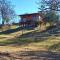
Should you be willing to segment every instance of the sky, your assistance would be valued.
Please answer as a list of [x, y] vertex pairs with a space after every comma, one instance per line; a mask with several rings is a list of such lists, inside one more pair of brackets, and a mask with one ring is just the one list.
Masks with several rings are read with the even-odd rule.
[[[14, 7], [13, 7], [17, 15], [25, 14], [28, 13], [28, 14], [31, 13], [35, 13], [39, 11], [38, 8], [38, 4], [35, 2], [41, 1], [43, 0], [8, 0], [11, 1], [12, 5], [14, 5]], [[18, 22], [19, 22], [20, 18], [18, 17], [13, 21]], [[48, 1], [49, 0], [47, 0], [47, 1]], [[60, 1], [60, 0], [59, 0], [59, 1]]]
[[[38, 5], [39, 4], [35, 3], [42, 0], [8, 0], [12, 2], [11, 3], [13, 6], [15, 13], [18, 15], [29, 13], [35, 13], [39, 11], [38, 9]], [[13, 22], [19, 22], [20, 18], [18, 17], [14, 20], [11, 21]]]
[[[17, 16], [23, 14], [30, 13], [34, 13], [38, 12], [38, 4], [36, 2], [39, 0], [7, 0], [10, 1], [16, 14]], [[16, 18], [10, 21], [10, 23], [15, 22], [19, 22], [20, 21], [20, 17], [16, 17]], [[0, 23], [2, 23], [2, 20], [0, 20]]]
[[[11, 3], [13, 6], [15, 13], [18, 15], [29, 13], [34, 13], [38, 12], [38, 6], [36, 2], [38, 1], [36, 0], [8, 0], [12, 2]], [[14, 20], [11, 21], [13, 22], [19, 22], [20, 18], [18, 17]]]
[[36, 5], [37, 0], [10, 0], [11, 2], [14, 6], [14, 11], [15, 9], [16, 14], [21, 15], [19, 14], [31, 13], [38, 12], [38, 8], [37, 3]]

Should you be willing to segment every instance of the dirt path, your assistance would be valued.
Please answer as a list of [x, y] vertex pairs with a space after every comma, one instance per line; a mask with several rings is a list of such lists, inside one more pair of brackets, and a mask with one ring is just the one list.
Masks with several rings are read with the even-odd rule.
[[59, 53], [55, 52], [45, 51], [20, 51], [22, 52], [12, 53], [0, 53], [0, 60], [60, 60], [60, 53], [58, 52]]

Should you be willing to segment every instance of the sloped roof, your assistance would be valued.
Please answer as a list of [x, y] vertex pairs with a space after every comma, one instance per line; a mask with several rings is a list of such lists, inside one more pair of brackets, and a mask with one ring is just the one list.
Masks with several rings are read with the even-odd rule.
[[24, 16], [35, 15], [39, 15], [39, 13], [32, 13], [28, 14], [22, 14], [18, 16]]

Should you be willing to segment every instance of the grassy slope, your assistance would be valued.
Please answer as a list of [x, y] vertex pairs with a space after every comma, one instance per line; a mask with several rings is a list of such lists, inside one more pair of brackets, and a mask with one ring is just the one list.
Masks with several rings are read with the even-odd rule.
[[[47, 50], [56, 51], [60, 51], [60, 36], [58, 37], [51, 36], [47, 39], [43, 40], [37, 40], [39, 41], [31, 39], [27, 38], [29, 39], [25, 39], [21, 38], [23, 39], [17, 38], [15, 40], [15, 37], [22, 34], [22, 31], [20, 31], [6, 35], [0, 35], [0, 51], [6, 51], [13, 52], [23, 50]], [[30, 32], [34, 31], [32, 30], [30, 31], [24, 31], [24, 34]], [[32, 36], [32, 38], [33, 38], [33, 37]], [[9, 39], [9, 40], [8, 41], [8, 39]]]
[[31, 39], [22, 39], [18, 38], [20, 39], [10, 40], [3, 40], [5, 41], [1, 40], [0, 39], [0, 44], [4, 46], [0, 46], [0, 52], [2, 50], [3, 51], [7, 51], [11, 52], [23, 50], [27, 49], [28, 50], [47, 50], [56, 51], [60, 51], [60, 37], [56, 38], [57, 37], [52, 38], [54, 37], [50, 37], [49, 39], [42, 41], [35, 41]]

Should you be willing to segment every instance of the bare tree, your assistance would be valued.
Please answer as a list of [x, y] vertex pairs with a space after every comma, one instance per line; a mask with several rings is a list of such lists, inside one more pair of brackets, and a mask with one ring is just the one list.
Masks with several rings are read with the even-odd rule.
[[41, 2], [38, 2], [39, 7], [39, 11], [40, 10], [44, 11], [42, 10], [49, 10], [47, 9], [52, 10], [58, 11], [59, 10], [60, 12], [59, 7], [60, 9], [60, 0], [41, 0]]
[[9, 1], [5, 0], [0, 0], [0, 12], [2, 19], [2, 23], [4, 26], [4, 22], [8, 23], [15, 15], [15, 13]]

